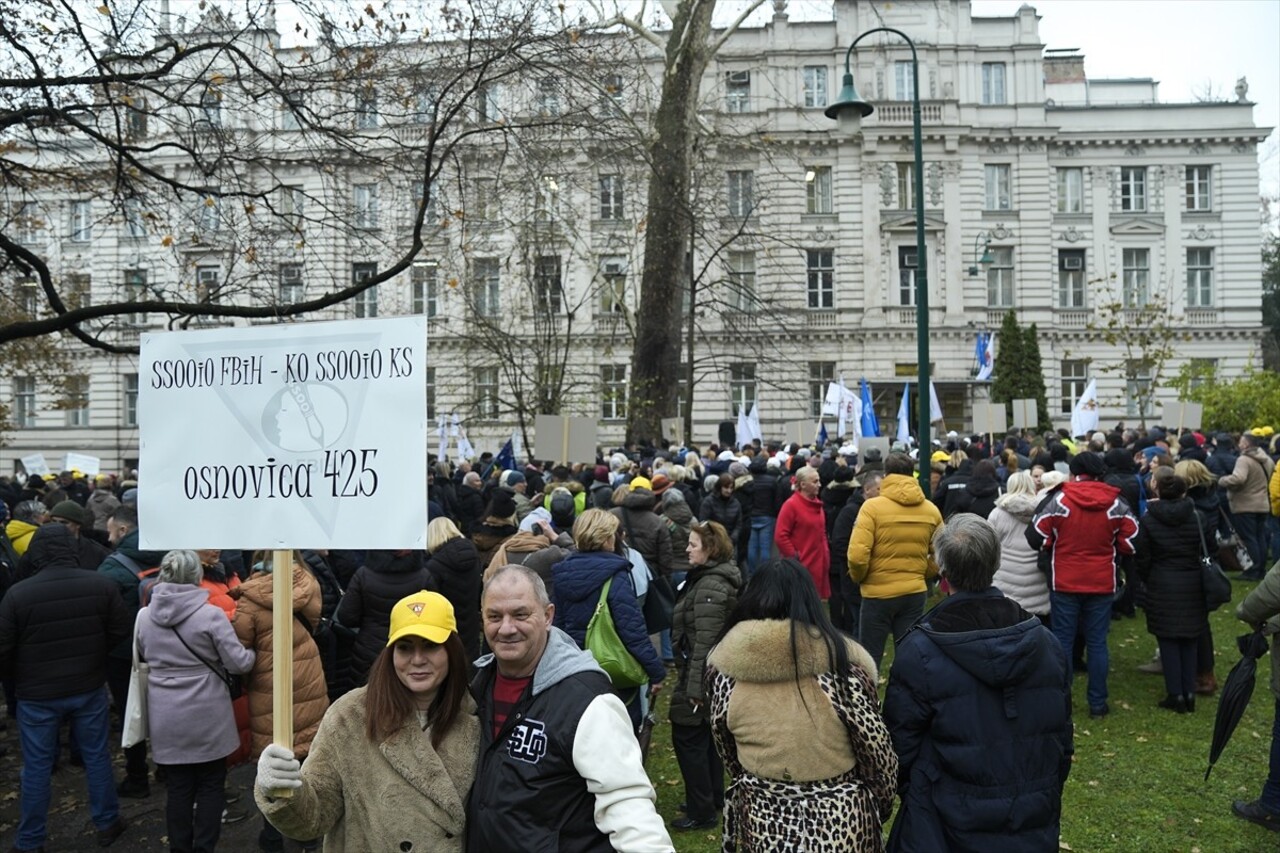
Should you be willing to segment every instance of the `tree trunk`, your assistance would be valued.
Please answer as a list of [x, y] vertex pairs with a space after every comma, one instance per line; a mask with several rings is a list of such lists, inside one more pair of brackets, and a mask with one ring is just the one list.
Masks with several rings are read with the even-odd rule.
[[682, 326], [680, 310], [690, 217], [689, 194], [693, 143], [697, 130], [697, 107], [701, 78], [709, 59], [713, 0], [682, 0], [674, 16], [672, 32], [668, 39], [662, 95], [654, 117], [655, 140], [651, 150], [652, 161], [646, 217], [645, 258], [636, 317], [636, 336], [631, 366], [626, 442], [659, 439], [661, 418], [675, 415]]

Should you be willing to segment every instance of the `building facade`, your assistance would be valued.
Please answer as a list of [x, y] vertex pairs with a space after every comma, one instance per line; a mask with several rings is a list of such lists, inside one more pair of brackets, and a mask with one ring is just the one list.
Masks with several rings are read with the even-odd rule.
[[[1160, 103], [1154, 80], [1090, 80], [1080, 52], [1045, 49], [1031, 6], [1011, 17], [974, 18], [968, 2], [879, 4], [836, 0], [832, 21], [790, 21], [782, 1], [767, 24], [734, 32], [706, 69], [700, 114], [705, 132], [693, 188], [686, 308], [693, 343], [680, 355], [693, 377], [692, 411], [672, 412], [690, 420], [694, 442], [705, 445], [742, 406], [757, 406], [765, 435], [782, 435], [785, 423], [818, 419], [827, 382], [869, 380], [883, 429], [917, 375], [914, 181], [924, 182], [932, 371], [948, 429], [971, 429], [971, 404], [988, 398], [989, 383], [976, 381], [975, 339], [1013, 310], [1022, 325], [1036, 324], [1051, 415], [1062, 426], [1089, 379], [1097, 379], [1103, 424], [1158, 422], [1174, 376], [1187, 364], [1226, 379], [1260, 363], [1261, 279], [1257, 147], [1271, 129], [1255, 127], [1246, 91], [1230, 103]], [[378, 114], [376, 97], [354, 119], [392, 128], [401, 144], [383, 172], [333, 176], [331, 170], [296, 168], [290, 180], [310, 198], [330, 191], [347, 202], [356, 230], [309, 232], [302, 246], [287, 233], [272, 242], [268, 289], [284, 304], [318, 284], [314, 270], [359, 281], [409, 238], [412, 210], [427, 208], [422, 250], [405, 272], [316, 319], [421, 312], [429, 316], [429, 418], [457, 415], [478, 449], [493, 449], [527, 418], [547, 409], [598, 417], [602, 444], [617, 444], [624, 431], [631, 338], [643, 260], [646, 171], [642, 142], [662, 71], [658, 51], [628, 42], [631, 57], [594, 72], [594, 88], [552, 69], [475, 92], [464, 121], [501, 123], [504, 115], [555, 119], [581, 101], [591, 121], [489, 137], [459, 147], [424, 200], [394, 165], [412, 152], [412, 122]], [[87, 276], [78, 286], [107, 295], [169, 279], [207, 290], [228, 278], [240, 222], [221, 200], [196, 202], [188, 217], [220, 224], [225, 239], [161, 250], [128, 216], [96, 220], [86, 201], [67, 195], [46, 199], [48, 229], [31, 239], [66, 276]], [[55, 462], [66, 451], [96, 454], [109, 469], [136, 461], [138, 376], [130, 356], [84, 355], [81, 406], [51, 408], [52, 394], [24, 376], [6, 377], [11, 426], [0, 467], [39, 451]], [[925, 173], [913, 174], [910, 50], [892, 37], [865, 38], [852, 58], [856, 87], [877, 109], [853, 134], [823, 115], [840, 88], [845, 49], [860, 33], [880, 25], [901, 29], [917, 42]], [[115, 333], [125, 340], [165, 323], [141, 316]], [[284, 136], [288, 109], [256, 118]]]

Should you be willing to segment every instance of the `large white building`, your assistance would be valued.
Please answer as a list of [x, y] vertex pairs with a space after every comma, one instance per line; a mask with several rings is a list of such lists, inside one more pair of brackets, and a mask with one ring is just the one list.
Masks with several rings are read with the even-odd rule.
[[[1014, 309], [1022, 326], [1036, 323], [1051, 414], [1062, 426], [1089, 378], [1097, 378], [1104, 424], [1156, 417], [1173, 374], [1193, 360], [1227, 378], [1260, 361], [1261, 283], [1257, 146], [1271, 130], [1255, 126], [1245, 87], [1229, 102], [1171, 104], [1159, 101], [1154, 79], [1089, 80], [1082, 53], [1042, 45], [1035, 9], [1026, 5], [1013, 17], [974, 18], [967, 3], [834, 1], [834, 21], [792, 22], [780, 0], [769, 23], [735, 32], [706, 69], [690, 266], [699, 290], [693, 313], [693, 440], [705, 444], [742, 404], [758, 404], [765, 433], [780, 435], [785, 422], [816, 418], [828, 381], [871, 382], [882, 427], [893, 419], [905, 384], [916, 376], [914, 179], [924, 181], [932, 370], [948, 428], [969, 429], [971, 403], [987, 398], [989, 383], [976, 382], [975, 337]], [[494, 449], [517, 425], [513, 404], [530, 415], [548, 406], [600, 418], [601, 441], [615, 444], [623, 433], [630, 337], [643, 257], [646, 170], [631, 125], [642, 134], [662, 70], [659, 52], [630, 42], [597, 81], [592, 126], [475, 138], [442, 170], [426, 213], [433, 226], [412, 269], [323, 317], [428, 313], [431, 417], [457, 413], [479, 449]], [[220, 237], [176, 248], [146, 239], [130, 217], [94, 219], [88, 202], [66, 193], [42, 199], [47, 227], [28, 242], [68, 279], [104, 299], [163, 280], [216, 289], [240, 254], [234, 212], [198, 203], [188, 218], [222, 220]], [[291, 169], [299, 192], [347, 198], [361, 230], [269, 239], [272, 293], [284, 303], [314, 284], [313, 269], [358, 280], [407, 239], [406, 224], [418, 200], [397, 164], [413, 149], [413, 120], [397, 118], [366, 90], [354, 120], [395, 132], [400, 146], [383, 173]], [[130, 356], [85, 355], [77, 406], [52, 408], [53, 393], [29, 378], [8, 373], [0, 382], [11, 409], [2, 467], [36, 451], [55, 461], [67, 450], [100, 456], [109, 469], [137, 459], [137, 373]], [[866, 38], [852, 57], [856, 85], [877, 110], [852, 135], [823, 115], [839, 91], [845, 50], [860, 33], [880, 25], [909, 33], [919, 48], [925, 174], [913, 175], [910, 50], [893, 36]], [[513, 116], [556, 117], [575, 98], [570, 78], [547, 70], [477, 92], [466, 126]], [[288, 147], [288, 111], [245, 106], [242, 120]], [[125, 341], [163, 322], [140, 316], [116, 333]], [[237, 122], [236, 104], [223, 102], [219, 121]]]

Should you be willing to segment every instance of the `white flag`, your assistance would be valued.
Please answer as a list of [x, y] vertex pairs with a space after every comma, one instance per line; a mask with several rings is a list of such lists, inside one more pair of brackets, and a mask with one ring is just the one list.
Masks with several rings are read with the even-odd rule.
[[[837, 417], [837, 437], [843, 441], [847, 426], [851, 424], [854, 436], [860, 436], [861, 406], [861, 399], [844, 385], [842, 374], [837, 387], [839, 398], [839, 403], [836, 411]], [[828, 400], [832, 395], [829, 387], [828, 394]]]
[[461, 426], [458, 416], [454, 414], [451, 431], [456, 430], [457, 444], [458, 454], [460, 458], [470, 461], [476, 457], [476, 453]]
[[994, 363], [993, 348], [994, 333], [983, 333], [979, 332], [976, 353], [978, 359], [979, 367], [975, 380], [982, 381], [988, 379], [992, 375]]
[[512, 432], [511, 439], [514, 458], [518, 460], [524, 457], [521, 435], [518, 429]]
[[449, 436], [454, 437], [458, 437], [460, 430], [460, 421], [459, 416], [455, 413], [453, 413], [450, 427], [449, 428]]
[[1071, 429], [1073, 437], [1087, 436], [1097, 429], [1099, 424], [1099, 408], [1096, 390], [1096, 380], [1091, 379], [1073, 409], [1071, 421]]
[[930, 403], [930, 417], [931, 423], [943, 420], [943, 414], [936, 392], [936, 388], [931, 380], [929, 385]]
[[904, 383], [904, 389], [898, 413], [897, 424], [897, 440], [909, 445], [910, 435], [909, 401], [910, 397], [910, 388], [909, 384]]
[[758, 402], [753, 404], [747, 420], [747, 425], [750, 432], [750, 438], [753, 439], [763, 441], [763, 436], [760, 424], [759, 415], [759, 407]]
[[741, 404], [739, 408], [736, 431], [737, 443], [739, 448], [751, 441], [752, 433], [746, 409], [746, 404]]
[[439, 444], [437, 455], [437, 460], [443, 462], [447, 460], [448, 437], [445, 417], [441, 413], [437, 420], [437, 433]]

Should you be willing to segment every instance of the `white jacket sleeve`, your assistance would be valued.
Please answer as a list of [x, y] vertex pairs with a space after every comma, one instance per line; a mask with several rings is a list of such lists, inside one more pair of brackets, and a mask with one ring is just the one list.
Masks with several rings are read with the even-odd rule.
[[656, 794], [644, 768], [640, 751], [626, 708], [617, 696], [611, 693], [597, 696], [582, 714], [575, 733], [572, 759], [575, 767], [595, 799], [594, 817], [597, 828], [608, 836], [614, 849], [626, 853], [674, 853], [674, 847], [662, 819], [655, 809]]

